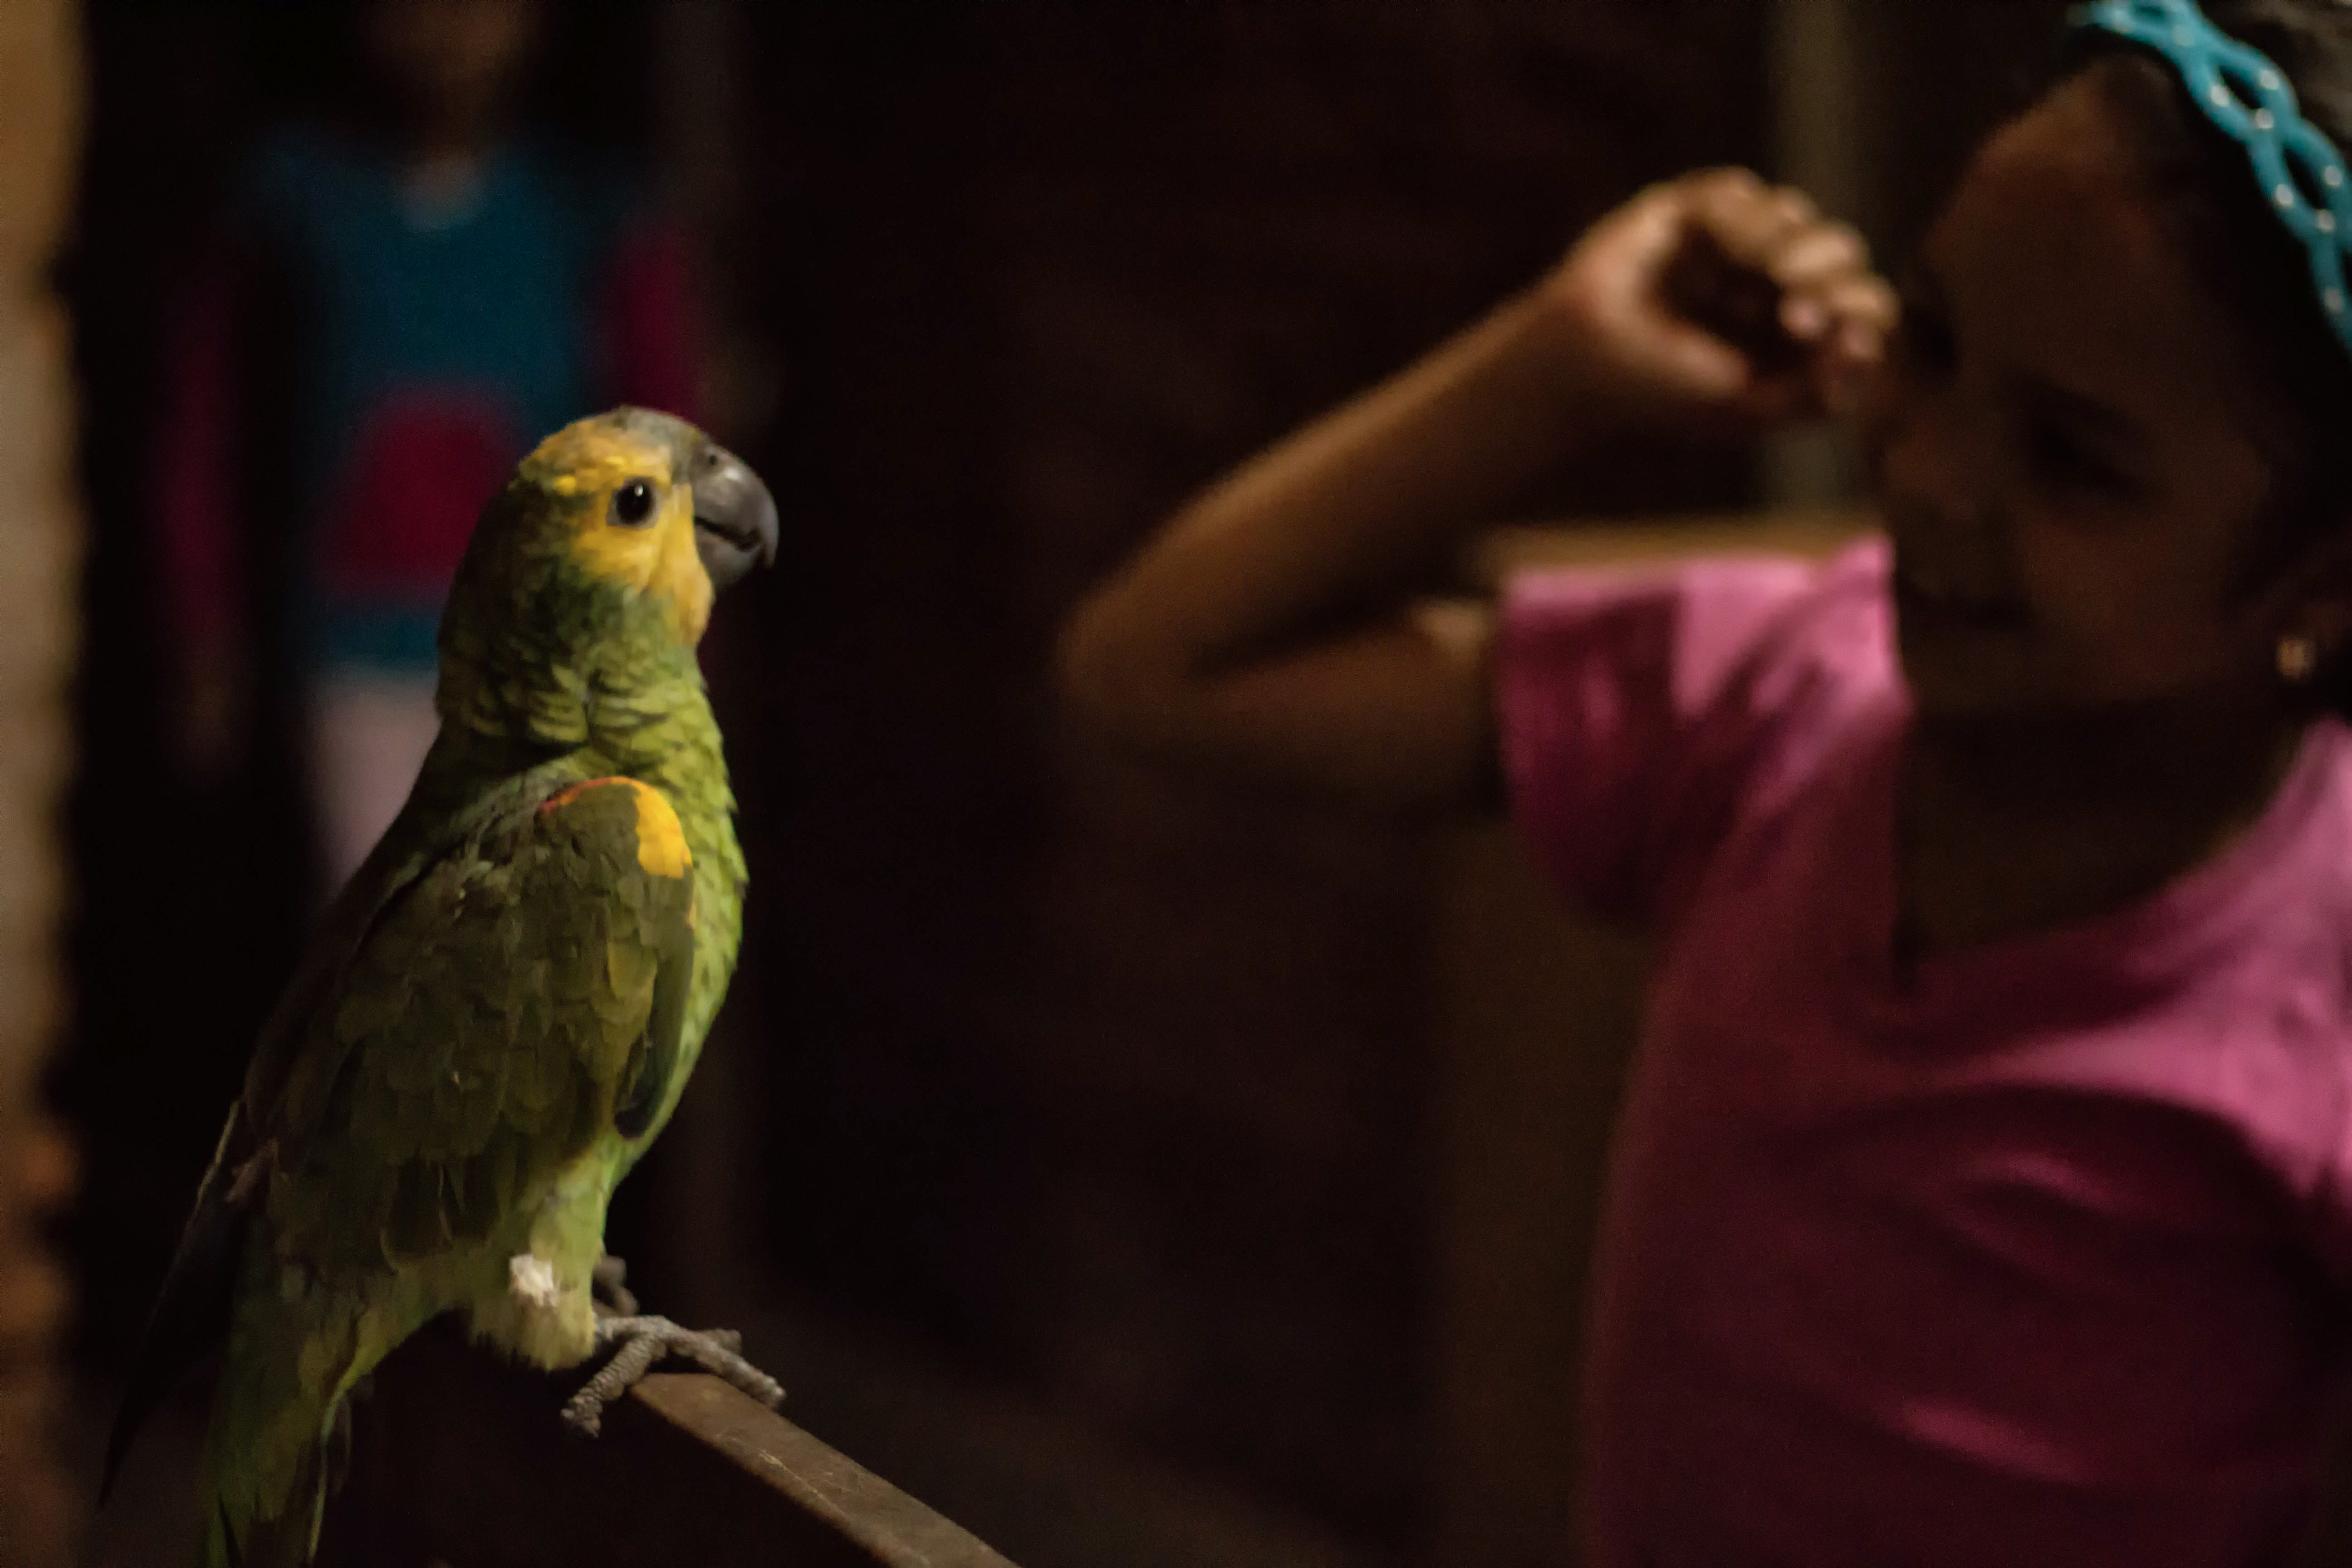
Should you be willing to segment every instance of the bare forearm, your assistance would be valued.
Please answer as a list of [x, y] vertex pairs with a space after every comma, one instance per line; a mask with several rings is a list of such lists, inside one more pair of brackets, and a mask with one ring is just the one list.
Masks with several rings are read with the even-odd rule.
[[[1493, 748], [1486, 668], [1493, 617], [1481, 606], [1437, 616], [1406, 600], [1417, 574], [1548, 464], [1630, 428], [1756, 430], [1822, 413], [1849, 374], [1874, 358], [1894, 305], [1853, 233], [1822, 222], [1809, 202], [1739, 171], [1715, 171], [1650, 189], [1595, 226], [1549, 277], [1397, 376], [1277, 445], [1192, 502], [1073, 618], [1062, 647], [1064, 686], [1076, 707], [1135, 745], [1233, 771], [1256, 772], [1401, 804], [1471, 799], [1492, 773]], [[1761, 293], [1769, 320], [1739, 321], [1739, 342], [1704, 322]]]

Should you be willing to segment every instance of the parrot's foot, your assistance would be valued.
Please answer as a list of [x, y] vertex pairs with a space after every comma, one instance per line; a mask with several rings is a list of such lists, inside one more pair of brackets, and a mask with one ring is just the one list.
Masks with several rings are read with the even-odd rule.
[[594, 1310], [599, 1317], [636, 1317], [640, 1311], [637, 1300], [625, 1285], [626, 1265], [623, 1258], [604, 1254], [592, 1268], [591, 1282]]
[[728, 1329], [694, 1332], [659, 1316], [600, 1317], [595, 1328], [599, 1348], [618, 1346], [608, 1362], [565, 1404], [562, 1418], [576, 1432], [592, 1436], [599, 1434], [604, 1410], [650, 1371], [667, 1353], [681, 1355], [772, 1408], [781, 1404], [785, 1393], [779, 1384], [740, 1356], [740, 1334]]

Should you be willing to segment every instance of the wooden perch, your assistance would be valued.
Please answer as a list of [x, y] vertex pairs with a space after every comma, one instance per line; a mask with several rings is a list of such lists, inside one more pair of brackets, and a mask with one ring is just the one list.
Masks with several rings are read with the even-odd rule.
[[439, 1325], [415, 1338], [374, 1373], [374, 1394], [357, 1412], [358, 1439], [349, 1481], [331, 1508], [321, 1562], [341, 1568], [419, 1568], [434, 1561], [462, 1568], [637, 1568], [682, 1563], [704, 1568], [1013, 1568], [1007, 1560], [972, 1536], [720, 1380], [703, 1373], [654, 1373], [608, 1411], [600, 1438], [578, 1438], [563, 1427], [556, 1413], [579, 1377], [541, 1376], [465, 1343], [455, 1331]]

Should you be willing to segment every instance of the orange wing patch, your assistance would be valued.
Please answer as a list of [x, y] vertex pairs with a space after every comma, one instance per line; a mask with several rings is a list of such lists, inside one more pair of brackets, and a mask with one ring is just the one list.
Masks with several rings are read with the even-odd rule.
[[588, 780], [566, 788], [541, 804], [538, 811], [541, 817], [575, 802], [591, 790], [612, 785], [631, 790], [635, 805], [638, 864], [646, 873], [674, 879], [683, 876], [692, 862], [680, 821], [661, 791], [625, 775]]

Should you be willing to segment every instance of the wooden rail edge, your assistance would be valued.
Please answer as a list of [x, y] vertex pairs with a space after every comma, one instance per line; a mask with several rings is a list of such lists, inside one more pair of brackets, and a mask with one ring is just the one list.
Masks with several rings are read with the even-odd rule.
[[709, 1568], [1013, 1568], [1007, 1559], [949, 1521], [720, 1380], [700, 1373], [655, 1373], [607, 1412], [601, 1437], [579, 1438], [562, 1426], [557, 1411], [581, 1377], [538, 1374], [464, 1342], [455, 1329], [438, 1325], [415, 1338], [375, 1373], [373, 1394], [357, 1414], [350, 1474], [331, 1507], [320, 1562], [339, 1568], [642, 1568], [674, 1564]]
[[1458, 564], [1465, 582], [1489, 591], [1514, 572], [1527, 569], [1638, 566], [1707, 555], [1777, 554], [1820, 558], [1854, 541], [1875, 526], [1874, 515], [1861, 509], [1811, 508], [1662, 516], [1640, 521], [1577, 520], [1496, 528], [1475, 540]]

